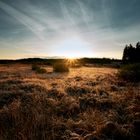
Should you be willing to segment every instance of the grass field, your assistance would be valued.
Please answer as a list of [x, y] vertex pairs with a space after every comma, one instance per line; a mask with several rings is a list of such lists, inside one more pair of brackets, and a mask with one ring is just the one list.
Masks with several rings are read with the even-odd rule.
[[126, 140], [135, 140], [140, 139], [140, 83], [135, 84], [119, 80], [117, 76], [118, 69], [103, 67], [88, 67], [70, 68], [69, 73], [54, 73], [52, 67], [43, 67], [48, 72], [41, 74], [39, 74], [32, 70], [32, 65], [14, 64], [8, 65], [0, 65], [0, 140], [117, 140], [121, 139]]

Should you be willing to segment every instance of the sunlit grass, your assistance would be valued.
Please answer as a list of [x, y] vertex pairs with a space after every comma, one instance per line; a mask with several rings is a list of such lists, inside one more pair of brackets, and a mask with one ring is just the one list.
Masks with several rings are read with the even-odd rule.
[[[94, 139], [98, 137], [98, 140], [102, 139], [107, 140], [116, 137], [113, 139], [129, 139], [131, 137], [138, 136], [137, 131], [138, 129], [136, 123], [139, 123], [139, 108], [138, 104], [140, 99], [139, 93], [140, 87], [132, 85], [129, 85], [116, 77], [117, 69], [100, 67], [90, 67], [70, 68], [69, 73], [54, 73], [56, 72], [42, 74], [38, 74], [31, 70], [31, 65], [17, 65], [0, 65], [0, 71], [2, 75], [0, 77], [0, 119], [1, 123], [0, 132], [0, 138], [5, 140], [10, 138], [17, 139], [17, 138], [34, 140], [42, 139], [54, 140], [59, 139], [63, 139], [67, 140], [72, 139]], [[51, 67], [43, 66], [47, 71]], [[71, 61], [71, 58], [66, 60]], [[75, 59], [72, 60], [75, 64]]]

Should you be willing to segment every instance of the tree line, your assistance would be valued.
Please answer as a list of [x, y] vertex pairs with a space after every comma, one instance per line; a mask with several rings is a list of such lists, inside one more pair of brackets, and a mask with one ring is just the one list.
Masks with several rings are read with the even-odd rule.
[[125, 47], [123, 53], [123, 57], [122, 58], [123, 62], [127, 63], [131, 63], [140, 62], [140, 42], [136, 43], [136, 46], [135, 47], [131, 45], [133, 44], [127, 45]]

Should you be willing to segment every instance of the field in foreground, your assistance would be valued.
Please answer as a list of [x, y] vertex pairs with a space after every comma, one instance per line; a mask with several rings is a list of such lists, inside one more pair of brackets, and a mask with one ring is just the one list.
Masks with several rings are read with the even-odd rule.
[[14, 64], [12, 65], [0, 65], [0, 140], [116, 140], [120, 139], [127, 140], [135, 140], [140, 139], [140, 84], [134, 84], [119, 80], [116, 75], [118, 70], [113, 68], [93, 67], [89, 67], [71, 68], [69, 73], [62, 74], [58, 73], [53, 73], [51, 67], [45, 67], [47, 74], [38, 74], [33, 71], [30, 65]]

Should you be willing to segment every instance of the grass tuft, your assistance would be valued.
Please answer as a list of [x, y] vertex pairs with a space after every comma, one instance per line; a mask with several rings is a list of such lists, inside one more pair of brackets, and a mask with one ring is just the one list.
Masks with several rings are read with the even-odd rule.
[[55, 63], [53, 66], [53, 71], [56, 72], [62, 73], [65, 72], [69, 72], [69, 67], [64, 63]]
[[118, 75], [121, 79], [131, 82], [140, 82], [140, 63], [136, 63], [138, 64], [131, 64], [123, 66], [119, 71]]
[[41, 66], [36, 65], [32, 65], [32, 70], [36, 72], [37, 73], [41, 74], [46, 73], [46, 70], [45, 69], [40, 67]]

